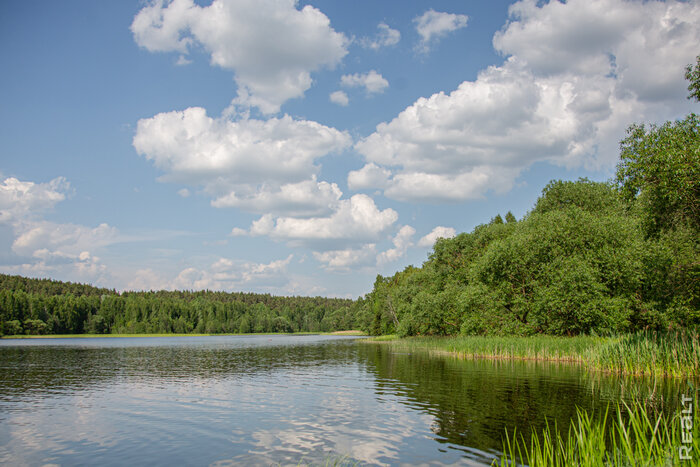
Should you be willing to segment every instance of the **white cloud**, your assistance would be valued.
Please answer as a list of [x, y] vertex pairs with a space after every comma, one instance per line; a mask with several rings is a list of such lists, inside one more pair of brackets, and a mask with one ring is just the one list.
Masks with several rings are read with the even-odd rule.
[[533, 0], [524, 0], [509, 7], [511, 19], [504, 29], [494, 36], [494, 47], [503, 54], [518, 56], [537, 75], [548, 75], [570, 72], [582, 75], [617, 75], [617, 92], [634, 92], [643, 102], [664, 99], [684, 99], [686, 92], [685, 86], [679, 86], [683, 81], [684, 67], [689, 63], [689, 54], [697, 54], [697, 45], [700, 41], [700, 5], [696, 2], [635, 2], [619, 0], [571, 0], [566, 3], [552, 2], [540, 6]]
[[415, 233], [415, 229], [413, 227], [406, 225], [401, 228], [392, 241], [395, 247], [382, 252], [377, 258], [377, 264], [381, 265], [398, 260], [405, 255], [409, 247], [413, 245], [412, 238]]
[[250, 290], [278, 290], [289, 282], [287, 268], [294, 255], [290, 255], [286, 258], [265, 263], [259, 263], [221, 258], [206, 268], [189, 267], [182, 270], [172, 279], [165, 278], [162, 274], [149, 269], [142, 269], [136, 272], [133, 280], [128, 283], [126, 289], [133, 290], [221, 290], [229, 291]]
[[128, 278], [123, 282], [124, 286], [122, 290], [135, 291], [149, 291], [166, 290], [170, 289], [168, 280], [159, 273], [150, 268], [144, 268], [133, 271], [129, 271]]
[[213, 207], [234, 207], [243, 209], [247, 211], [280, 214], [285, 214], [297, 217], [304, 217], [327, 214], [331, 213], [338, 204], [342, 193], [336, 183], [317, 182], [314, 175], [310, 180], [282, 185], [277, 188], [269, 188], [264, 185], [257, 191], [246, 196], [239, 196], [235, 191], [220, 197], [212, 202]]
[[191, 194], [190, 190], [187, 189], [187, 188], [183, 188], [177, 191], [178, 195], [179, 195], [184, 198], [186, 198], [190, 196]]
[[249, 234], [247, 230], [238, 227], [234, 227], [229, 235], [234, 237], [239, 236], [246, 236]]
[[178, 52], [184, 56], [196, 46], [201, 46], [209, 55], [213, 65], [234, 71], [238, 90], [237, 104], [258, 107], [263, 113], [275, 113], [286, 100], [302, 96], [312, 83], [310, 73], [323, 67], [335, 67], [347, 53], [348, 38], [332, 29], [328, 18], [319, 10], [307, 4], [299, 11], [296, 0], [214, 0], [210, 6], [202, 7], [189, 0], [160, 1], [156, 0], [141, 10], [134, 19], [131, 28], [135, 41], [141, 46], [152, 52]]
[[373, 70], [363, 74], [358, 73], [350, 75], [343, 75], [341, 78], [341, 85], [347, 87], [364, 87], [368, 94], [382, 93], [389, 85], [388, 81], [380, 74]]
[[347, 106], [349, 103], [349, 99], [347, 95], [344, 91], [340, 90], [331, 93], [329, 96], [330, 101], [341, 106]]
[[387, 197], [402, 201], [415, 201], [432, 203], [451, 202], [459, 202], [464, 200], [482, 198], [486, 191], [491, 190], [501, 193], [507, 192], [512, 188], [513, 182], [519, 171], [508, 167], [500, 167], [478, 166], [464, 172], [455, 174], [438, 174], [422, 172], [414, 172], [400, 173], [392, 177], [384, 193]]
[[51, 255], [70, 257], [78, 257], [84, 252], [118, 242], [119, 237], [117, 229], [104, 223], [94, 228], [73, 224], [60, 224], [47, 221], [33, 221], [20, 223], [15, 230], [19, 232], [12, 245], [12, 250], [19, 255], [38, 257], [35, 252], [42, 251], [41, 256], [45, 258]]
[[238, 120], [208, 117], [203, 108], [190, 108], [183, 111], [166, 112], [139, 121], [133, 143], [136, 150], [164, 172], [161, 180], [200, 186], [213, 198], [212, 205], [218, 207], [237, 207], [251, 212], [282, 213], [299, 216], [325, 215], [334, 208], [342, 194], [336, 185], [317, 181], [314, 174], [319, 170], [315, 160], [349, 146], [351, 139], [348, 134], [312, 121], [296, 120], [288, 116], [259, 120], [242, 117]]
[[416, 229], [407, 225], [400, 228], [392, 240], [394, 247], [386, 250], [377, 254], [376, 243], [367, 243], [358, 248], [349, 248], [319, 252], [313, 252], [314, 258], [321, 263], [326, 270], [333, 271], [347, 271], [361, 267], [372, 267], [381, 266], [388, 263], [396, 261], [405, 256], [407, 251], [413, 244], [412, 239]]
[[431, 9], [420, 16], [413, 19], [413, 21], [416, 25], [416, 29], [421, 38], [419, 50], [426, 53], [432, 45], [449, 33], [467, 26], [468, 16], [466, 15], [437, 12]]
[[[362, 194], [353, 195], [350, 199], [341, 200], [335, 212], [326, 217], [317, 217], [305, 219], [290, 217], [281, 217], [275, 218], [268, 214], [253, 222], [250, 229], [250, 234], [256, 236], [265, 235], [275, 239], [288, 241], [294, 244], [302, 244], [311, 245], [318, 250], [342, 249], [352, 245], [374, 241], [398, 219], [398, 214], [393, 210], [389, 208], [380, 211], [370, 197]], [[338, 245], [342, 248], [332, 248]]]
[[35, 217], [41, 212], [51, 209], [57, 203], [64, 200], [71, 185], [62, 177], [56, 178], [47, 183], [36, 183], [28, 181], [21, 181], [13, 177], [5, 179], [0, 185], [0, 223], [11, 223], [29, 217]]
[[431, 232], [420, 239], [418, 243], [418, 247], [426, 247], [430, 248], [434, 245], [438, 238], [452, 238], [456, 235], [456, 231], [454, 228], [441, 226], [436, 226]]
[[348, 187], [353, 190], [360, 190], [370, 188], [384, 188], [388, 186], [389, 180], [391, 173], [389, 170], [379, 167], [373, 163], [368, 163], [358, 171], [350, 171], [348, 175]]
[[107, 275], [108, 270], [98, 257], [92, 255], [88, 252], [84, 252], [79, 255], [71, 255], [58, 252], [50, 252], [46, 250], [37, 250], [30, 262], [13, 265], [0, 265], [0, 271], [7, 274], [17, 274], [29, 277], [42, 277], [63, 278], [74, 282], [95, 283], [103, 279]]
[[[482, 197], [488, 191], [508, 191], [523, 169], [538, 161], [569, 167], [585, 167], [592, 170], [609, 170], [618, 158], [618, 142], [624, 135], [625, 126], [651, 115], [660, 119], [676, 118], [688, 111], [689, 105], [685, 99], [684, 64], [693, 62], [700, 42], [700, 5], [693, 3], [632, 2], [619, 0], [552, 2], [539, 6], [533, 1], [519, 2], [510, 9], [514, 19], [493, 38], [497, 50], [510, 55], [503, 64], [483, 70], [474, 81], [466, 81], [449, 94], [441, 92], [418, 100], [389, 122], [378, 125], [374, 133], [356, 143], [356, 148], [370, 165], [349, 175], [349, 186], [356, 188], [381, 188], [389, 198], [406, 201], [453, 202]], [[573, 27], [579, 16], [584, 26]]]
[[180, 55], [175, 63], [176, 65], [180, 66], [184, 66], [188, 65], [192, 63], [192, 61], [184, 56], [185, 55]]
[[376, 245], [372, 243], [355, 249], [351, 248], [321, 252], [313, 252], [314, 259], [323, 264], [324, 269], [331, 271], [345, 271], [362, 266], [369, 266], [375, 264], [376, 252]]
[[104, 223], [94, 228], [81, 225], [50, 222], [42, 219], [42, 214], [51, 209], [59, 202], [64, 200], [70, 191], [70, 185], [64, 177], [58, 177], [47, 183], [38, 183], [10, 178], [6, 178], [0, 185], [0, 223], [11, 227], [13, 234], [11, 250], [15, 257], [16, 264], [8, 265], [0, 265], [0, 270], [7, 273], [15, 273], [32, 276], [61, 276], [76, 280], [93, 281], [105, 271], [105, 267], [92, 252], [97, 249], [119, 241], [118, 230]]
[[378, 24], [378, 33], [372, 38], [367, 37], [360, 39], [360, 45], [366, 48], [377, 50], [381, 48], [396, 45], [400, 41], [401, 35], [399, 31], [391, 28], [385, 23], [383, 22]]

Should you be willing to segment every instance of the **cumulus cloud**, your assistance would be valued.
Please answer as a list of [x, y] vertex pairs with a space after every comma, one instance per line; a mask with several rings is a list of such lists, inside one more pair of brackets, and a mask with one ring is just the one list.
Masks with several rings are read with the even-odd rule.
[[[418, 100], [389, 122], [379, 124], [374, 133], [356, 143], [355, 148], [366, 158], [367, 167], [349, 175], [349, 185], [354, 189], [381, 188], [389, 198], [406, 201], [453, 202], [482, 197], [489, 191], [508, 191], [523, 169], [538, 161], [569, 167], [583, 166], [593, 170], [610, 169], [618, 157], [618, 144], [626, 126], [649, 115], [674, 118], [687, 112], [683, 74], [684, 64], [693, 61], [700, 38], [700, 4], [678, 2], [634, 2], [618, 0], [551, 2], [543, 4], [529, 0], [516, 3], [511, 9], [511, 19], [494, 38], [494, 46], [508, 57], [502, 65], [490, 67], [479, 73], [476, 81], [466, 81], [450, 93], [441, 92]], [[580, 17], [583, 25], [574, 27]]]
[[363, 38], [359, 42], [362, 47], [368, 48], [373, 50], [377, 50], [383, 47], [387, 47], [395, 45], [400, 41], [401, 35], [399, 31], [391, 28], [386, 23], [382, 22], [377, 25], [378, 33], [372, 38], [367, 37]]
[[[277, 217], [267, 214], [252, 223], [249, 234], [256, 236], [264, 235], [279, 240], [287, 241], [293, 244], [311, 245], [318, 250], [342, 249], [354, 245], [376, 241], [398, 218], [398, 214], [390, 208], [379, 210], [371, 198], [362, 194], [357, 194], [348, 199], [340, 201], [337, 208], [331, 215], [324, 217], [315, 217], [306, 219], [291, 217]], [[342, 248], [332, 248], [338, 246]]]
[[283, 213], [299, 216], [325, 215], [332, 211], [342, 194], [336, 185], [317, 181], [314, 174], [320, 169], [314, 162], [319, 158], [349, 146], [352, 139], [348, 134], [312, 121], [296, 120], [288, 116], [259, 120], [242, 117], [238, 120], [208, 117], [204, 109], [196, 107], [180, 111], [167, 112], [139, 121], [133, 143], [136, 150], [164, 172], [161, 180], [200, 186], [213, 198], [212, 205], [216, 207], [236, 207], [250, 212]]
[[361, 267], [372, 267], [381, 266], [388, 263], [396, 261], [405, 256], [408, 249], [415, 244], [411, 241], [416, 230], [412, 227], [407, 225], [400, 228], [392, 240], [393, 247], [379, 253], [377, 253], [377, 247], [376, 243], [368, 243], [363, 245], [358, 248], [348, 248], [318, 252], [313, 252], [314, 258], [323, 265], [324, 269], [331, 271], [347, 271]]
[[61, 276], [76, 280], [92, 281], [105, 272], [105, 267], [93, 253], [96, 250], [119, 241], [118, 230], [104, 223], [94, 228], [82, 225], [50, 222], [42, 219], [44, 213], [66, 198], [66, 194], [70, 192], [70, 185], [65, 178], [59, 177], [47, 183], [38, 183], [10, 178], [5, 179], [0, 186], [0, 224], [4, 224], [12, 228], [13, 236], [11, 251], [16, 256], [14, 265], [0, 265], [0, 270], [7, 273], [16, 273], [32, 276]]
[[392, 240], [394, 247], [383, 252], [377, 257], [377, 264], [380, 265], [395, 261], [403, 257], [406, 253], [409, 247], [413, 245], [412, 238], [415, 233], [415, 229], [412, 227], [407, 225], [402, 227]]
[[208, 53], [212, 64], [233, 71], [238, 88], [237, 104], [257, 107], [264, 113], [275, 113], [286, 100], [302, 96], [312, 83], [311, 72], [324, 67], [334, 68], [347, 53], [348, 38], [332, 29], [328, 18], [319, 10], [309, 5], [297, 10], [296, 0], [215, 0], [208, 6], [203, 7], [195, 4], [193, 0], [154, 0], [136, 15], [131, 26], [134, 39], [139, 45], [153, 52], [179, 52], [185, 61], [191, 49], [201, 47]]
[[333, 250], [322, 252], [313, 252], [314, 258], [323, 265], [324, 269], [331, 271], [348, 271], [353, 268], [374, 265], [376, 257], [376, 244], [372, 243], [358, 248], [349, 248], [337, 250]]
[[28, 262], [11, 265], [0, 265], [0, 271], [7, 274], [17, 274], [29, 277], [46, 277], [61, 278], [75, 282], [95, 283], [102, 280], [108, 273], [108, 269], [99, 258], [87, 252], [81, 255], [66, 255], [59, 253], [48, 253], [38, 250], [36, 255]]
[[330, 101], [341, 106], [347, 106], [349, 103], [349, 99], [347, 95], [344, 91], [340, 90], [331, 93], [329, 96]]
[[343, 75], [341, 78], [341, 85], [347, 87], [364, 87], [367, 93], [370, 94], [382, 93], [389, 85], [388, 81], [380, 74], [373, 70], [363, 74], [358, 73], [350, 75]]
[[437, 226], [428, 234], [421, 238], [418, 242], [418, 247], [426, 247], [430, 248], [434, 245], [438, 238], [452, 238], [456, 235], [456, 231], [454, 228], [441, 226]]
[[268, 263], [257, 263], [248, 261], [234, 260], [227, 258], [220, 258], [209, 266], [203, 268], [189, 267], [182, 270], [174, 277], [169, 278], [149, 268], [136, 271], [133, 278], [127, 285], [127, 290], [223, 290], [228, 291], [251, 290], [276, 290], [288, 283], [287, 268], [294, 255], [290, 255], [284, 259], [275, 260]]
[[416, 26], [416, 30], [421, 37], [421, 40], [417, 50], [427, 52], [432, 46], [449, 33], [467, 26], [468, 19], [468, 15], [455, 14], [440, 12], [430, 9], [413, 20]]
[[348, 187], [353, 190], [360, 190], [370, 188], [386, 188], [388, 184], [391, 173], [388, 169], [382, 168], [372, 163], [368, 163], [358, 171], [350, 171], [348, 175]]
[[511, 19], [503, 29], [493, 37], [494, 48], [503, 54], [518, 56], [535, 74], [548, 75], [572, 72], [584, 75], [616, 75], [618, 92], [633, 92], [643, 101], [666, 99], [684, 99], [686, 90], [683, 81], [684, 68], [689, 62], [689, 53], [697, 55], [697, 44], [700, 40], [700, 5], [696, 2], [634, 2], [619, 0], [573, 0], [565, 4], [553, 1], [539, 7], [534, 0], [523, 0], [511, 6], [509, 12]]
[[116, 242], [118, 238], [118, 230], [104, 223], [94, 228], [73, 224], [60, 224], [47, 221], [23, 223], [19, 229], [19, 233], [12, 244], [12, 248], [15, 253], [25, 256], [36, 256], [35, 252], [40, 250], [61, 255], [78, 257], [82, 253], [91, 249], [102, 247]]
[[214, 207], [235, 207], [254, 212], [283, 213], [300, 217], [331, 213], [338, 204], [342, 193], [336, 183], [318, 182], [313, 175], [310, 180], [282, 185], [278, 188], [270, 189], [263, 185], [261, 189], [247, 196], [240, 196], [234, 191], [211, 202]]
[[13, 177], [8, 177], [0, 185], [0, 223], [11, 223], [29, 217], [36, 217], [39, 213], [50, 209], [59, 202], [64, 200], [70, 189], [70, 185], [63, 176], [56, 178], [47, 183], [36, 183], [29, 181], [21, 181]]

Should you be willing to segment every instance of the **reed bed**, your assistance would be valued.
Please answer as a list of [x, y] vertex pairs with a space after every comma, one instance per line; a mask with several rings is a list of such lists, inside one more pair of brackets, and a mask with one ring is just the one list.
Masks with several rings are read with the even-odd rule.
[[590, 353], [591, 363], [596, 369], [626, 374], [652, 374], [677, 377], [700, 374], [700, 340], [697, 330], [659, 333], [655, 332], [644, 332], [625, 335], [605, 343], [595, 349]]
[[646, 375], [674, 377], [700, 376], [700, 339], [697, 330], [666, 332], [640, 332], [613, 337], [584, 336], [564, 337], [540, 335], [526, 337], [506, 336], [415, 337], [400, 339], [389, 337], [370, 339], [369, 342], [385, 342], [398, 350], [409, 351], [425, 350], [435, 353], [448, 353], [463, 358], [515, 359], [577, 362], [590, 370], [633, 375]]
[[[507, 432], [503, 444], [503, 455], [493, 461], [492, 466], [508, 467], [525, 464], [531, 467], [600, 466], [650, 466], [697, 465], [700, 460], [700, 430], [698, 426], [688, 425], [683, 419], [684, 415], [680, 405], [678, 412], [672, 416], [662, 414], [654, 415], [647, 410], [641, 401], [630, 404], [617, 405], [616, 416], [610, 423], [606, 412], [600, 420], [579, 409], [577, 419], [572, 421], [567, 434], [563, 436], [556, 428], [552, 429], [547, 425], [540, 437], [535, 431], [528, 444], [522, 435], [518, 441], [517, 432], [510, 436]], [[692, 420], [697, 419], [697, 406], [693, 400], [692, 416]]]

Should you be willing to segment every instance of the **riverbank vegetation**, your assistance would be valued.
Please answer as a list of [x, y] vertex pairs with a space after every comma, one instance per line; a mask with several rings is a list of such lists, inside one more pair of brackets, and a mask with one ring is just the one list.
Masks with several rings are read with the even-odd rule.
[[174, 333], [182, 334], [326, 332], [356, 329], [355, 319], [358, 302], [345, 299], [314, 297], [283, 297], [266, 294], [201, 291], [118, 292], [86, 285], [0, 274], [0, 335], [85, 334], [151, 334]]
[[463, 358], [510, 359], [575, 362], [590, 370], [629, 375], [643, 375], [677, 377], [687, 377], [700, 376], [700, 334], [696, 331], [677, 330], [671, 332], [643, 331], [619, 336], [605, 337], [580, 335], [570, 337], [539, 335], [525, 337], [519, 336], [476, 336], [392, 338], [386, 335], [369, 342], [384, 342], [399, 351], [422, 351], [451, 354]]
[[[519, 221], [502, 222], [499, 217], [455, 238], [438, 240], [428, 260], [419, 268], [410, 266], [390, 277], [378, 276], [371, 293], [366, 296], [360, 323], [369, 334], [429, 335], [566, 335], [620, 333], [649, 329], [687, 328], [700, 324], [700, 230], [694, 224], [697, 219], [685, 218], [679, 211], [677, 222], [670, 227], [655, 231], [658, 222], [647, 228], [648, 214], [637, 199], [626, 202], [618, 189], [610, 184], [580, 180], [576, 182], [555, 181], [548, 185], [532, 211]], [[696, 202], [700, 202], [700, 173], [694, 181]], [[700, 168], [700, 144], [694, 148], [695, 165]], [[696, 139], [700, 127], [695, 118]]]
[[690, 465], [700, 452], [700, 429], [692, 423], [697, 418], [697, 407], [692, 396], [679, 405], [677, 416], [670, 417], [662, 413], [653, 414], [639, 401], [629, 404], [618, 404], [613, 421], [609, 425], [607, 414], [600, 418], [595, 418], [579, 409], [577, 419], [572, 421], [567, 433], [563, 434], [549, 425], [544, 429], [541, 437], [533, 435], [528, 443], [516, 433], [506, 435], [502, 457], [492, 464], [503, 467], [524, 464], [534, 467], [623, 465], [640, 466], [681, 465], [684, 461]]

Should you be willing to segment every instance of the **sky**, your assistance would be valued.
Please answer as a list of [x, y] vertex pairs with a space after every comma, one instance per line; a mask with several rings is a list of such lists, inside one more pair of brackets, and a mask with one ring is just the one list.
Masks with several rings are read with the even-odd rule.
[[550, 180], [610, 180], [619, 156], [619, 142], [630, 124], [675, 120], [698, 108], [689, 99], [683, 70], [700, 54], [700, 2], [611, 0], [521, 1], [478, 0], [398, 1], [193, 0], [104, 2], [69, 0], [60, 2], [25, 0], [0, 4], [0, 272], [91, 284], [118, 290], [202, 289], [355, 298], [370, 291], [377, 274], [388, 275], [426, 260], [436, 239], [464, 232], [510, 211], [521, 220]]

